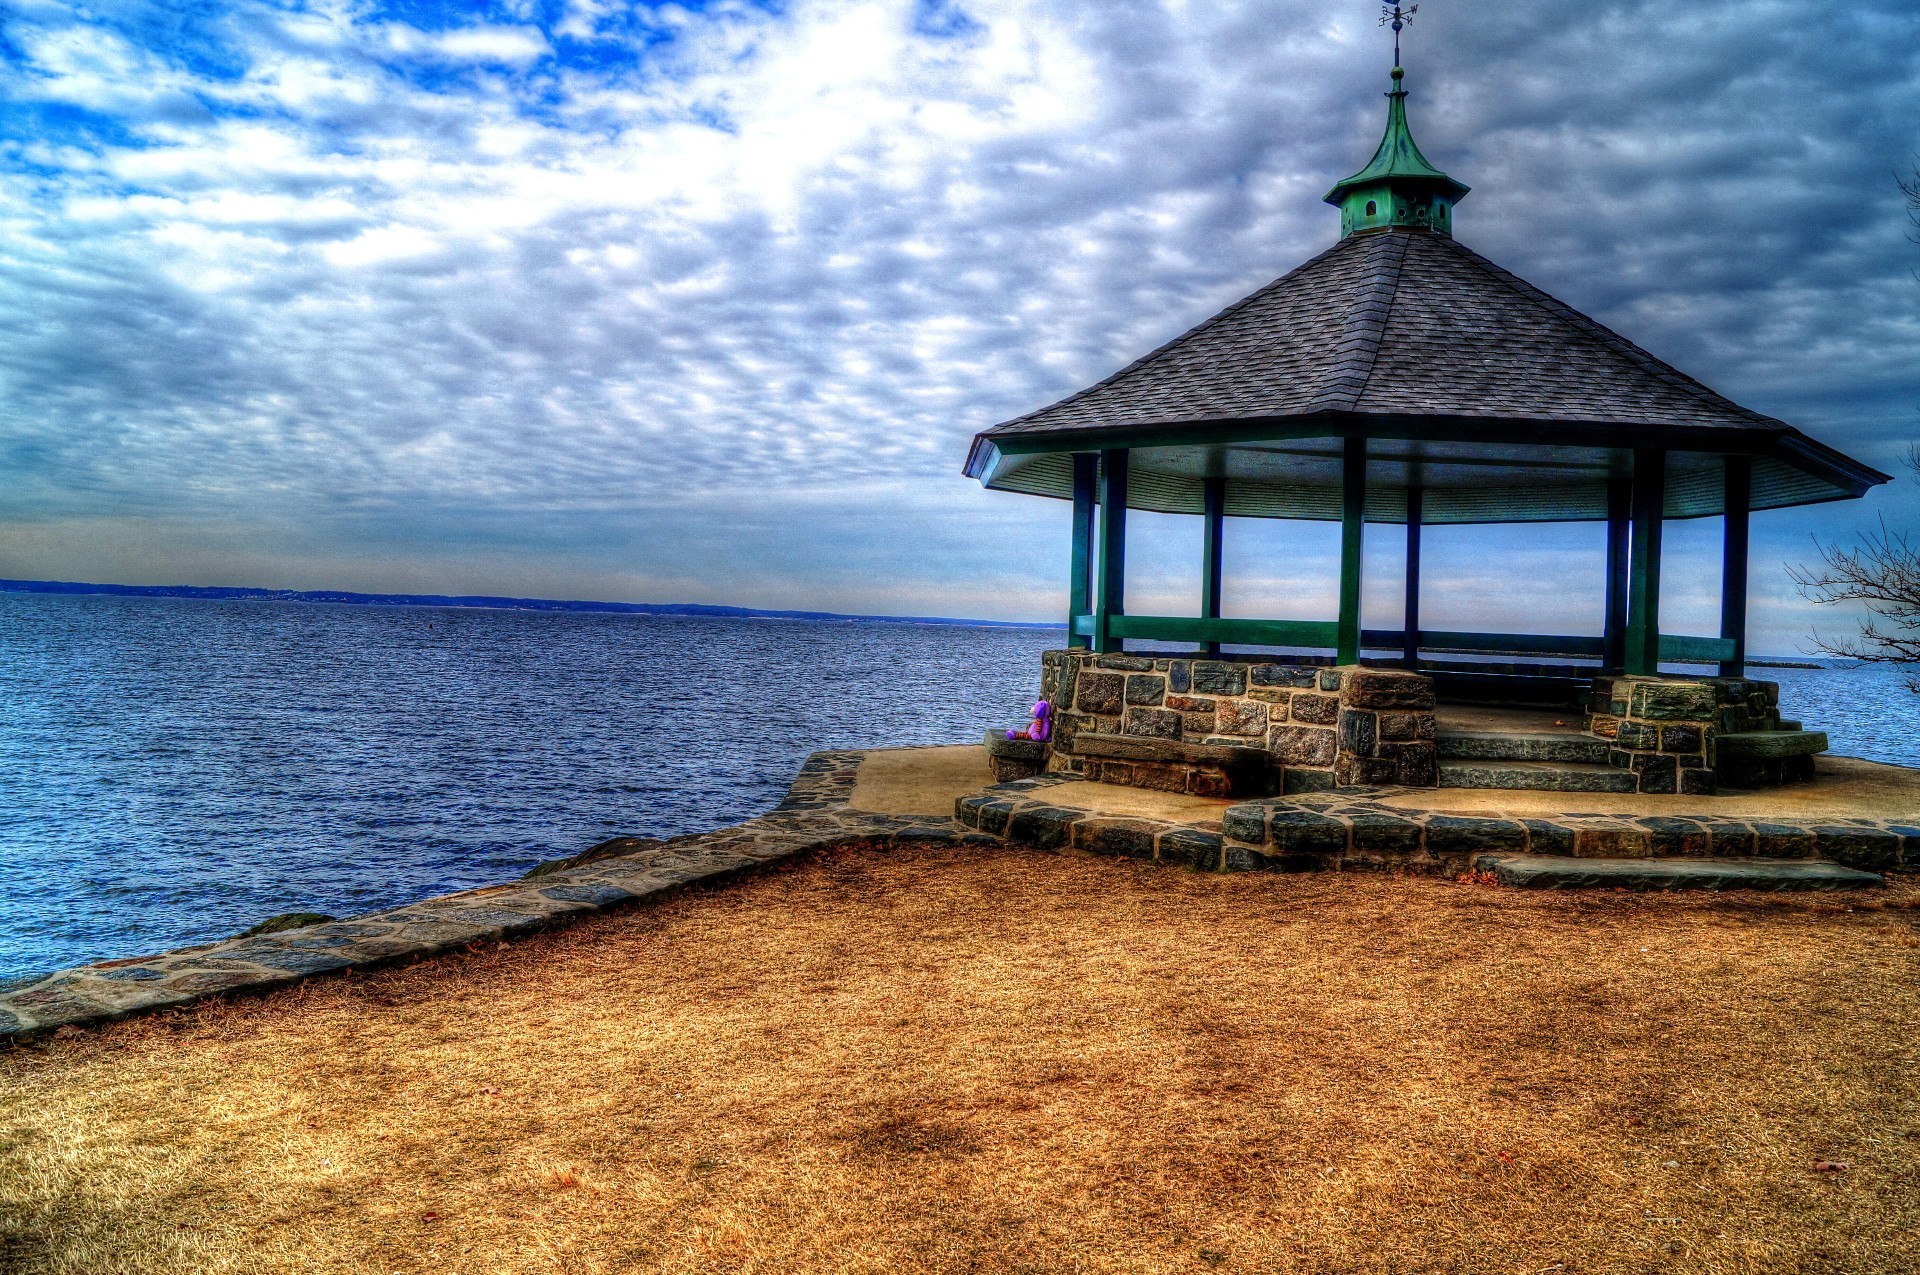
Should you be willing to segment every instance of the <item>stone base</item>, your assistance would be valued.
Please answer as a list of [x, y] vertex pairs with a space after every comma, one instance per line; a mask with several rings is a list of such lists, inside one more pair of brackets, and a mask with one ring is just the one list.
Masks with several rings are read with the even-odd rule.
[[988, 730], [985, 735], [984, 744], [991, 771], [998, 783], [1011, 782], [1036, 776], [1045, 769], [1048, 755], [1047, 743], [1026, 739], [1007, 739], [1004, 730]]
[[1277, 790], [1275, 769], [1264, 750], [1248, 747], [1196, 744], [1140, 737], [1082, 734], [1077, 741], [1081, 762], [1080, 774], [1088, 780], [1153, 790], [1215, 798], [1270, 796]]

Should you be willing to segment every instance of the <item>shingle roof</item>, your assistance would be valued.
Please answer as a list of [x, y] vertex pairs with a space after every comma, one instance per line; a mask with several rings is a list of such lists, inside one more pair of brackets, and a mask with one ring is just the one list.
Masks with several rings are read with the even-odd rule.
[[1329, 412], [1483, 418], [1488, 420], [1784, 430], [1784, 423], [1741, 407], [1446, 236], [1422, 230], [1358, 233], [1084, 392], [989, 430], [985, 438], [1033, 432], [1243, 420]]

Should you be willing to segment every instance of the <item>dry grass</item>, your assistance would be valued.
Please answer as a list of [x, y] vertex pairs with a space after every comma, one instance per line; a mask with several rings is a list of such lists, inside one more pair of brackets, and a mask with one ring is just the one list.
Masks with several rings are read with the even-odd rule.
[[1884, 1272], [1920, 1270], [1920, 993], [1914, 913], [1799, 899], [1531, 895], [1448, 883], [1356, 877], [1219, 877], [1089, 858], [924, 850], [889, 856], [851, 852], [521, 944], [19, 1049], [0, 1059], [0, 1268], [60, 1272], [1146, 1271], [1337, 1272]]

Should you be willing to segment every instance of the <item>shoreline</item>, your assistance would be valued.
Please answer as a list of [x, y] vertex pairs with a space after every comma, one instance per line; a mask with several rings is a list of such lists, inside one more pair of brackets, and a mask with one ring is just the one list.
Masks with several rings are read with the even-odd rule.
[[220, 997], [268, 992], [316, 976], [399, 964], [560, 927], [587, 915], [667, 897], [688, 886], [721, 881], [810, 851], [864, 844], [888, 847], [908, 843], [1001, 844], [998, 839], [960, 828], [951, 817], [857, 811], [850, 804], [860, 765], [872, 750], [817, 751], [803, 764], [782, 801], [769, 812], [740, 824], [678, 838], [632, 853], [517, 881], [474, 888], [350, 918], [250, 937], [238, 937], [151, 954], [100, 961], [48, 974], [0, 992], [0, 1042], [24, 1042], [64, 1028], [87, 1027]]
[[[891, 849], [914, 843], [1019, 848], [1040, 852], [1071, 849], [1215, 872], [1247, 871], [1259, 861], [1229, 810], [1225, 824], [1139, 809], [1121, 817], [1077, 805], [1048, 790], [1071, 788], [1071, 776], [1049, 775], [997, 784], [967, 764], [976, 745], [821, 751], [809, 755], [776, 807], [740, 824], [688, 835], [536, 876], [463, 890], [353, 917], [81, 965], [0, 989], [0, 1045], [224, 997], [265, 993], [319, 976], [409, 963], [558, 928], [592, 914], [665, 899], [692, 885], [718, 882], [808, 853], [857, 846]], [[1746, 819], [1776, 842], [1794, 841], [1843, 859], [1870, 852], [1894, 870], [1920, 871], [1920, 818], [1910, 821], [1851, 817], [1789, 808], [1762, 815], [1722, 810], [1728, 819]], [[1423, 827], [1422, 844], [1444, 831], [1455, 851], [1529, 850], [1549, 821], [1512, 812], [1464, 811], [1408, 816]], [[1664, 809], [1656, 813], [1572, 816], [1610, 846], [1638, 838], [1647, 853], [1694, 854], [1683, 843], [1694, 820]], [[1341, 830], [1342, 843], [1358, 850], [1395, 790], [1379, 789], [1292, 799], [1299, 816]]]

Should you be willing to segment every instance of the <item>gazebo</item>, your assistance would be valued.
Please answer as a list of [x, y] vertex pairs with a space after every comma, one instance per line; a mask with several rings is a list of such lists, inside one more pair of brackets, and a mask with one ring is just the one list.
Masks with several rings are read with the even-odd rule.
[[[1372, 161], [1325, 196], [1341, 213], [1341, 239], [1325, 252], [1092, 387], [976, 435], [965, 472], [988, 487], [1073, 501], [1068, 617], [1071, 647], [1122, 654], [1129, 639], [1195, 644], [1215, 656], [1223, 646], [1331, 651], [1336, 666], [1360, 665], [1364, 651], [1411, 669], [1423, 667], [1423, 651], [1576, 660], [1586, 672], [1657, 675], [1662, 661], [1714, 665], [1723, 678], [1745, 673], [1750, 512], [1859, 497], [1888, 477], [1773, 418], [1740, 406], [1462, 245], [1453, 237], [1454, 207], [1469, 191], [1425, 160], [1408, 130], [1402, 68], [1393, 67], [1385, 134]], [[1602, 521], [1607, 525], [1605, 632], [1596, 636], [1425, 631], [1420, 624], [1420, 537], [1424, 525]], [[1222, 526], [1225, 516], [1336, 521], [1342, 526], [1338, 616], [1331, 620], [1241, 620], [1221, 617]], [[1193, 616], [1130, 615], [1124, 594], [1128, 510], [1197, 515], [1204, 520], [1201, 590]], [[1659, 613], [1662, 530], [1666, 519], [1725, 518], [1720, 634], [1711, 637], [1663, 633]], [[1363, 628], [1360, 581], [1365, 524], [1403, 524], [1406, 537], [1405, 621], [1399, 630]]]

